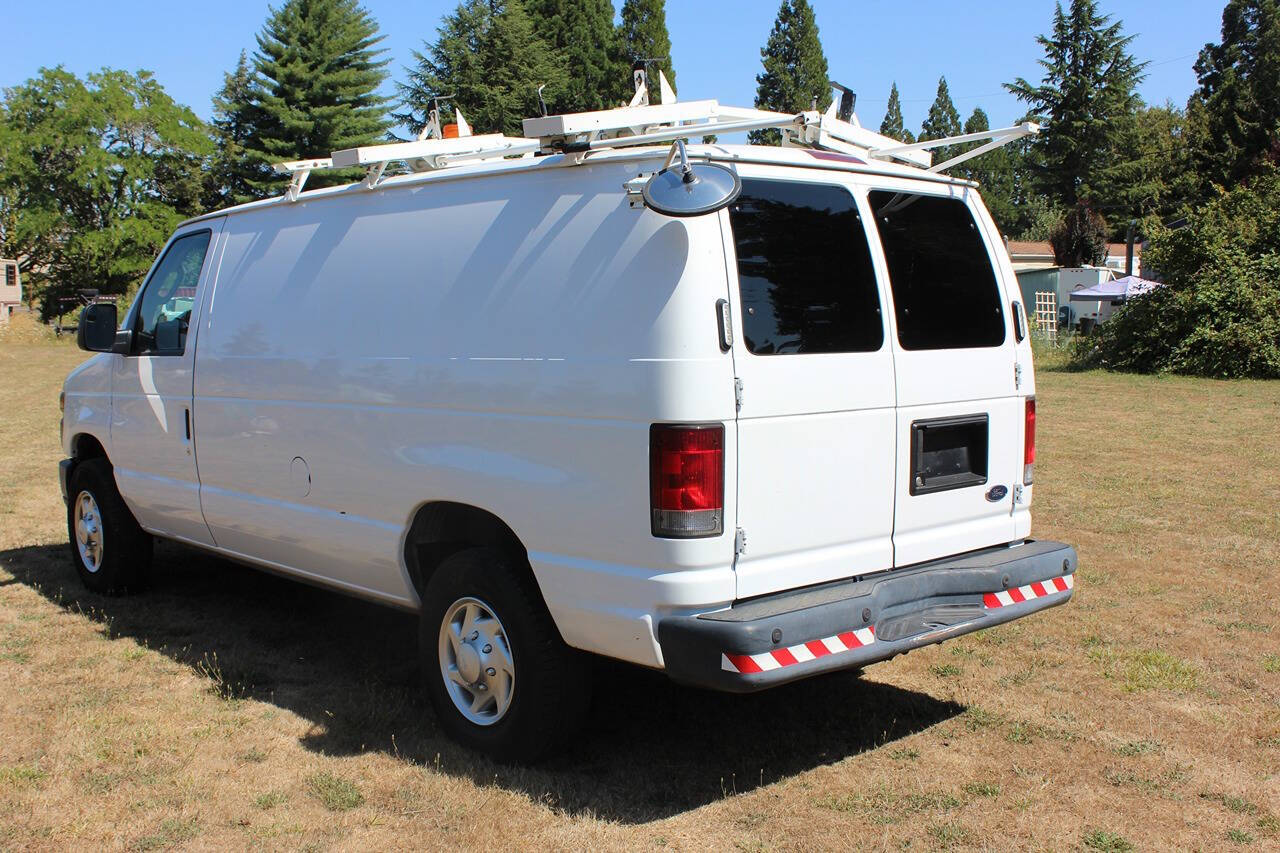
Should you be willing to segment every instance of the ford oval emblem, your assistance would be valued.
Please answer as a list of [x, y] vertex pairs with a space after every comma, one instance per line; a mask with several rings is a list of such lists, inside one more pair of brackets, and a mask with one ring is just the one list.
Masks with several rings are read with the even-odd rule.
[[989, 490], [986, 494], [986, 499], [991, 502], [997, 502], [1002, 500], [1007, 495], [1008, 491], [1007, 487], [1003, 485], [996, 485]]

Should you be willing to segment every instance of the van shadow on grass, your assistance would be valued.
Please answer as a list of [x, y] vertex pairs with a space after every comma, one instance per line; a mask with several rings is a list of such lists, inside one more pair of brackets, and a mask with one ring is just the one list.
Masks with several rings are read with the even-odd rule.
[[150, 590], [132, 597], [106, 598], [86, 591], [75, 576], [65, 546], [26, 547], [0, 552], [0, 566], [56, 604], [95, 620], [111, 638], [129, 637], [209, 678], [211, 692], [228, 699], [253, 698], [289, 710], [313, 723], [302, 745], [321, 754], [338, 756], [376, 750], [485, 785], [496, 784], [558, 809], [634, 824], [660, 819], [863, 752], [953, 717], [965, 710], [960, 705], [843, 673], [825, 676], [744, 697], [680, 687], [658, 673], [604, 661], [598, 666], [589, 724], [569, 753], [533, 768], [503, 767], [479, 758], [445, 738], [419, 685], [414, 616], [245, 568], [184, 546], [158, 543]]

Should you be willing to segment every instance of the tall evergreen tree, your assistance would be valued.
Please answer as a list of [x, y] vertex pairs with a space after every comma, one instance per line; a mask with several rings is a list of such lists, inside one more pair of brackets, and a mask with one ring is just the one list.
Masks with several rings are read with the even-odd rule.
[[[828, 64], [822, 48], [814, 11], [808, 0], [783, 0], [767, 42], [761, 50], [763, 70], [756, 78], [758, 86], [755, 102], [757, 108], [787, 112], [798, 112], [810, 109], [816, 99], [819, 110], [825, 110], [832, 98], [828, 75]], [[752, 144], [780, 144], [781, 133], [774, 128], [749, 133]]]
[[[653, 65], [655, 71], [661, 70], [674, 90], [676, 78], [665, 14], [665, 0], [625, 0], [621, 12], [620, 38], [623, 57], [630, 62], [640, 59], [661, 59]], [[650, 99], [653, 104], [658, 101], [658, 88], [655, 81], [651, 88]]]
[[550, 49], [534, 32], [533, 23], [519, 0], [466, 0], [442, 22], [436, 42], [425, 45], [426, 53], [413, 52], [416, 65], [408, 70], [408, 82], [398, 86], [406, 111], [393, 116], [416, 133], [425, 125], [432, 97], [449, 96], [477, 132], [499, 132], [515, 136], [522, 135], [522, 118], [539, 114], [538, 87], [545, 84], [544, 99], [553, 103], [563, 93], [568, 79], [559, 53]]
[[215, 148], [205, 178], [204, 207], [212, 209], [261, 197], [257, 189], [272, 179], [268, 164], [250, 155], [248, 150], [256, 133], [259, 92], [256, 78], [249, 66], [246, 53], [242, 50], [234, 71], [224, 74], [224, 85], [213, 97], [211, 132]]
[[892, 85], [885, 116], [880, 127], [880, 133], [891, 138], [910, 143], [915, 141], [914, 135], [908, 130], [904, 126], [899, 93], [895, 81]]
[[549, 104], [555, 113], [606, 109], [629, 99], [633, 91], [630, 73], [630, 62], [624, 61], [618, 33], [614, 26], [614, 10], [611, 0], [526, 0], [525, 5], [534, 23], [534, 30], [551, 48], [563, 56], [568, 79], [563, 91]]
[[1043, 161], [1038, 183], [1057, 206], [1072, 207], [1085, 197], [1104, 207], [1115, 184], [1109, 171], [1118, 160], [1115, 154], [1126, 123], [1131, 121], [1140, 102], [1134, 90], [1144, 77], [1145, 63], [1137, 62], [1129, 52], [1133, 36], [1123, 35], [1123, 24], [1099, 13], [1095, 0], [1072, 0], [1069, 13], [1057, 4], [1051, 34], [1037, 37], [1046, 55], [1040, 62], [1046, 72], [1039, 86], [1020, 78], [1004, 87], [1030, 106], [1036, 120], [1047, 121], [1047, 126], [1034, 145]]
[[1229, 187], [1257, 172], [1262, 162], [1280, 160], [1280, 2], [1276, 0], [1229, 0], [1222, 14], [1221, 43], [1205, 45], [1194, 66], [1200, 83], [1189, 109], [1198, 118], [1190, 127], [1195, 165], [1206, 183]]
[[[960, 117], [949, 94], [949, 90], [945, 77], [940, 77], [935, 99], [922, 125], [921, 133], [918, 138], [920, 141], [933, 140], [959, 135], [961, 131]], [[944, 146], [932, 149], [933, 163], [944, 162], [958, 152], [954, 146]]]
[[[288, 0], [272, 11], [257, 40], [258, 48], [253, 57], [254, 68], [261, 81], [256, 129], [247, 150], [263, 164], [326, 155], [333, 151], [378, 142], [389, 126], [384, 109], [386, 100], [376, 92], [386, 76], [386, 61], [377, 58], [384, 51], [376, 46], [382, 40], [375, 19], [355, 0]], [[357, 179], [359, 170], [314, 173], [307, 186], [323, 186]], [[266, 193], [280, 191], [283, 181], [274, 178], [249, 180], [256, 191]]]

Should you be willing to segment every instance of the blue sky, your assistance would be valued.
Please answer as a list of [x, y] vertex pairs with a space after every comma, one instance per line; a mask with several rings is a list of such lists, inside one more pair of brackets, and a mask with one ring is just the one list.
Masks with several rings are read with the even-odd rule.
[[[885, 2], [881, 0], [813, 0], [832, 77], [858, 92], [857, 114], [865, 125], [879, 127], [891, 82], [898, 81], [907, 126], [917, 130], [934, 96], [939, 75], [945, 75], [962, 119], [976, 106], [983, 106], [995, 127], [1010, 124], [1022, 114], [1022, 108], [1000, 85], [1019, 76], [1038, 81], [1041, 50], [1034, 37], [1049, 30], [1053, 0], [1010, 2]], [[210, 97], [243, 48], [251, 49], [268, 11], [263, 0], [229, 0], [184, 6], [150, 0], [30, 3], [13, 0], [0, 18], [9, 37], [0, 55], [0, 86], [12, 86], [34, 75], [40, 67], [62, 64], [79, 75], [104, 66], [151, 70], [174, 98], [208, 118]], [[779, 4], [774, 0], [666, 0], [680, 98], [717, 98], [723, 103], [751, 105], [760, 55]], [[1219, 39], [1223, 0], [1099, 0], [1102, 11], [1124, 21], [1126, 32], [1136, 36], [1132, 52], [1151, 63], [1140, 93], [1150, 104], [1171, 100], [1181, 107], [1195, 87], [1194, 57], [1205, 43]], [[401, 78], [414, 50], [434, 38], [441, 16], [456, 7], [456, 0], [364, 0], [383, 30], [392, 79]]]

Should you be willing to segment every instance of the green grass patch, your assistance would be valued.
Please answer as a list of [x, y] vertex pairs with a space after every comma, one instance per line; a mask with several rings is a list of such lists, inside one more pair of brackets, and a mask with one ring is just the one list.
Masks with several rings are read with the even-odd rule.
[[900, 761], [913, 760], [918, 759], [920, 755], [919, 751], [913, 748], [901, 748], [893, 750], [889, 753], [889, 757], [894, 760]]
[[1266, 672], [1271, 673], [1280, 673], [1280, 654], [1270, 654], [1263, 657], [1263, 667]]
[[1200, 685], [1200, 670], [1193, 665], [1162, 651], [1152, 650], [1122, 651], [1107, 647], [1092, 649], [1089, 654], [1092, 659], [1101, 664], [1104, 678], [1119, 681], [1126, 692], [1137, 692], [1152, 689], [1187, 691], [1195, 690]]
[[1150, 754], [1161, 752], [1163, 748], [1161, 744], [1155, 741], [1143, 740], [1137, 741], [1130, 741], [1117, 747], [1112, 750], [1117, 755], [1128, 757]]
[[971, 839], [971, 833], [963, 827], [954, 823], [942, 823], [929, 826], [928, 831], [931, 838], [943, 848], [968, 844]]
[[1231, 811], [1240, 814], [1255, 815], [1261, 810], [1256, 805], [1243, 798], [1238, 796], [1214, 792], [1201, 792], [1200, 796], [1202, 799], [1219, 803]]
[[1135, 845], [1119, 834], [1099, 829], [1095, 829], [1086, 833], [1081, 840], [1083, 846], [1090, 850], [1101, 851], [1105, 853], [1128, 853], [1135, 850]]
[[939, 677], [955, 677], [963, 674], [963, 670], [955, 664], [948, 663], [946, 664], [936, 664], [930, 667], [930, 671], [935, 675]]
[[37, 784], [46, 778], [47, 774], [37, 766], [29, 765], [15, 765], [11, 766], [0, 767], [0, 783], [17, 786], [24, 786]]
[[356, 808], [364, 803], [364, 796], [354, 783], [325, 771], [310, 777], [307, 783], [312, 794], [327, 808], [333, 811], [344, 811]]
[[998, 797], [1001, 790], [999, 785], [990, 783], [984, 783], [974, 782], [963, 785], [963, 790], [970, 795], [977, 797]]
[[1254, 841], [1254, 837], [1247, 832], [1236, 829], [1232, 829], [1227, 831], [1227, 839], [1237, 844], [1250, 844]]
[[162, 822], [156, 833], [138, 839], [129, 845], [129, 849], [135, 851], [147, 851], [171, 848], [179, 845], [196, 837], [199, 833], [198, 818], [193, 817], [189, 820], [168, 819]]
[[1000, 725], [1003, 718], [998, 714], [986, 710], [978, 706], [970, 706], [963, 715], [964, 725], [970, 731], [975, 731]]
[[269, 810], [287, 801], [287, 797], [284, 793], [277, 791], [269, 791], [256, 796], [253, 803], [260, 809], [265, 810]]

